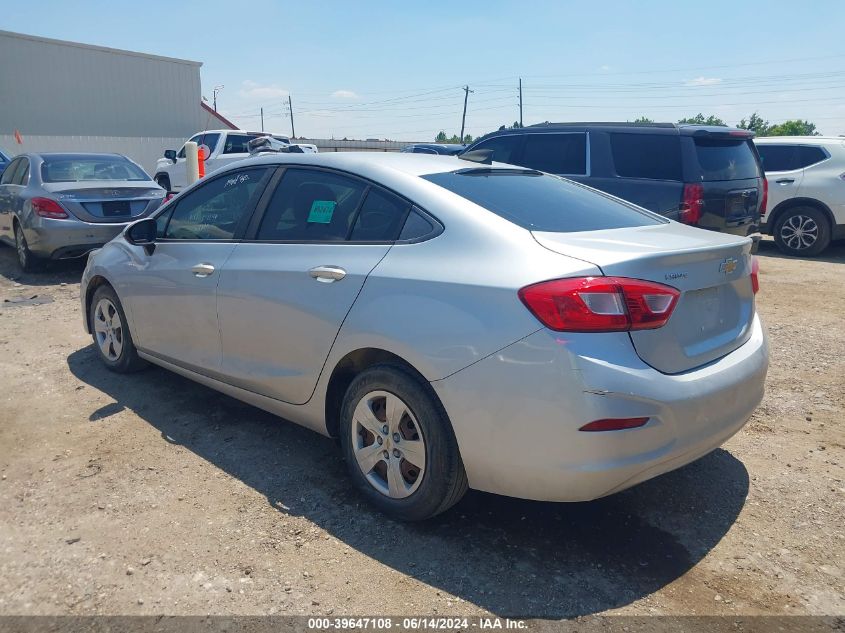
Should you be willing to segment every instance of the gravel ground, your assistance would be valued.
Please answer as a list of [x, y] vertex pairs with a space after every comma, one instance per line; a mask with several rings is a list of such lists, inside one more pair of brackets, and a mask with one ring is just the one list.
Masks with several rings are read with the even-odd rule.
[[472, 492], [450, 512], [424, 524], [400, 525], [374, 512], [351, 489], [334, 442], [155, 367], [127, 378], [111, 374], [100, 365], [81, 325], [77, 296], [81, 265], [55, 266], [37, 275], [19, 275], [10, 248], [0, 248], [0, 299], [48, 295], [54, 302], [31, 306], [0, 305], [0, 375], [3, 403], [0, 418], [0, 614], [204, 614], [511, 615], [553, 619], [590, 614], [845, 614], [845, 511], [845, 333], [845, 246], [839, 244], [819, 260], [781, 258], [770, 241], [762, 244], [759, 307], [771, 334], [772, 362], [765, 400], [748, 425], [722, 448], [691, 465], [614, 496], [591, 503], [545, 505]]

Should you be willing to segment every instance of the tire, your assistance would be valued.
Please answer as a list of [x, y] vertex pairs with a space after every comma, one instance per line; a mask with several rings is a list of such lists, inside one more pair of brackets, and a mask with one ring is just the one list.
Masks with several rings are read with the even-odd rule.
[[802, 206], [788, 209], [777, 220], [774, 231], [775, 241], [778, 247], [783, 253], [794, 256], [817, 256], [826, 249], [831, 240], [831, 227], [826, 215], [818, 209], [813, 207]]
[[89, 319], [91, 326], [92, 336], [99, 358], [109, 370], [119, 373], [129, 373], [141, 370], [147, 366], [147, 362], [140, 358], [135, 347], [127, 324], [127, 320], [121, 304], [113, 288], [107, 285], [102, 285], [96, 289], [90, 308]]
[[[375, 365], [355, 377], [346, 392], [342, 407], [339, 433], [342, 448], [354, 485], [370, 502], [387, 515], [403, 521], [417, 521], [430, 518], [448, 509], [460, 500], [468, 488], [466, 475], [452, 428], [445, 412], [428, 385], [399, 365]], [[392, 416], [387, 415], [388, 406], [395, 412]]]
[[18, 265], [23, 272], [28, 273], [35, 272], [41, 268], [42, 261], [30, 251], [23, 231], [19, 223], [15, 220], [14, 227], [15, 241]]
[[171, 184], [168, 176], [164, 175], [157, 175], [155, 178], [155, 182], [167, 192], [171, 194]]

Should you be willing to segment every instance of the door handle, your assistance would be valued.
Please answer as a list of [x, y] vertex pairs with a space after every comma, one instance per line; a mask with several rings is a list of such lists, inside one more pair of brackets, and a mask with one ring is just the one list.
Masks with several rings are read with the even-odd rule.
[[777, 179], [775, 182], [778, 184], [790, 184], [794, 182], [794, 179], [788, 178], [785, 178], [781, 179]]
[[210, 264], [201, 263], [192, 267], [192, 272], [196, 277], [200, 278], [204, 278], [210, 276], [215, 271], [215, 267]]
[[325, 283], [329, 283], [343, 279], [346, 275], [346, 271], [342, 268], [336, 266], [326, 265], [315, 267], [309, 270], [310, 276], [318, 281]]

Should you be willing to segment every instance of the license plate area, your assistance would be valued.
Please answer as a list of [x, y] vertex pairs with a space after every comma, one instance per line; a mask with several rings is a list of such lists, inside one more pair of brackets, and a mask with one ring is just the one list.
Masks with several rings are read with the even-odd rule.
[[102, 203], [103, 217], [122, 217], [130, 215], [130, 205], [129, 201], [107, 201]]

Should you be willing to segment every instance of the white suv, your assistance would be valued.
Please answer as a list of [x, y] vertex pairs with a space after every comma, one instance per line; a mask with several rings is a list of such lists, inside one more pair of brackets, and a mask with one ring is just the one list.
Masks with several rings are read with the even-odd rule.
[[[288, 136], [263, 132], [246, 132], [238, 130], [224, 129], [226, 130], [209, 130], [197, 133], [189, 139], [206, 148], [205, 170], [207, 174], [223, 166], [250, 157], [248, 142], [256, 137], [270, 136], [285, 143], [291, 144]], [[169, 192], [178, 192], [187, 185], [185, 158], [185, 145], [179, 150], [165, 150], [163, 158], [157, 160], [154, 180], [163, 188]], [[309, 144], [297, 144], [305, 153], [317, 153], [316, 146]]]
[[801, 256], [815, 256], [821, 253], [833, 239], [845, 238], [845, 138], [841, 137], [762, 137], [754, 141], [761, 157], [768, 182], [768, 212], [760, 231], [773, 235], [779, 248], [786, 254]]

